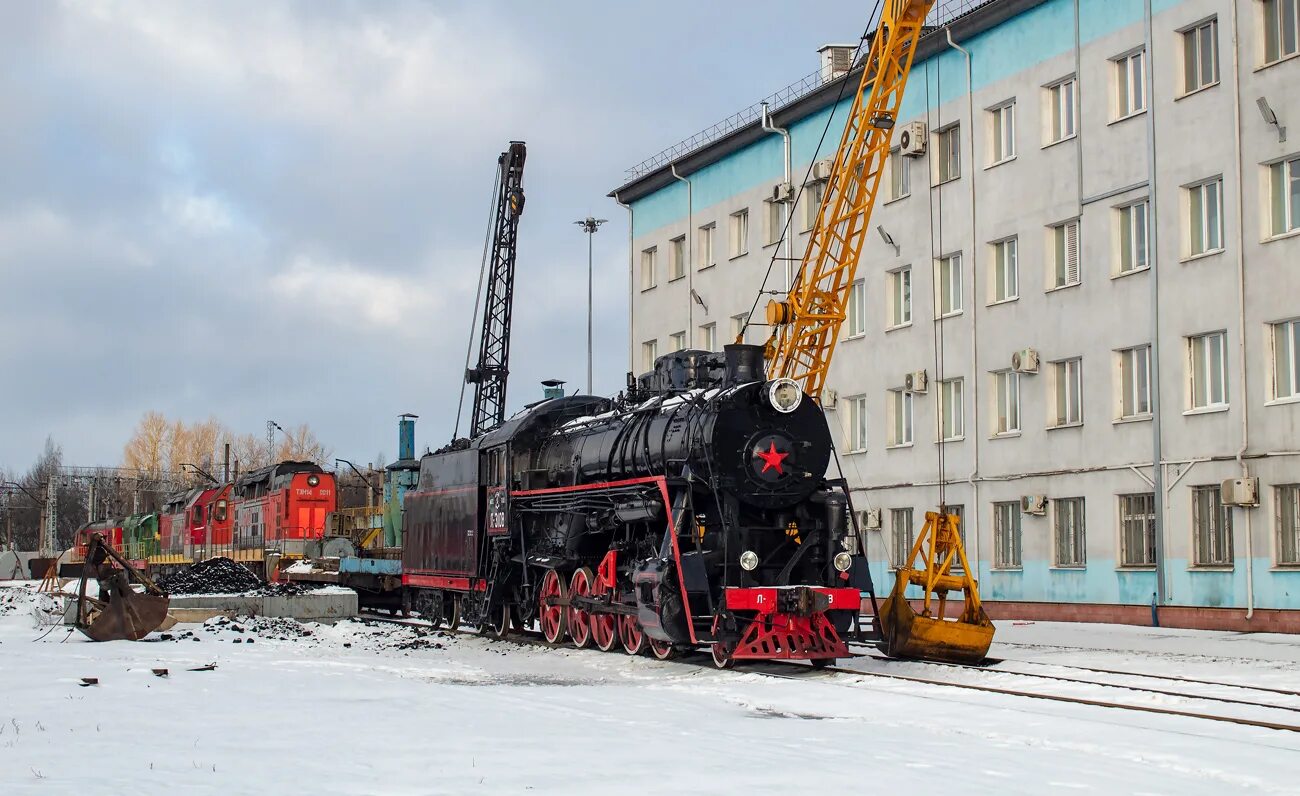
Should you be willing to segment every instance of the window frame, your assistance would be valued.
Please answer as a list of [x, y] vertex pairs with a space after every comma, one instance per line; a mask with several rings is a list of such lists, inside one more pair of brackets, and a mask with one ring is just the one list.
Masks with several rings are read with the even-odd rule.
[[[993, 266], [990, 270], [990, 297], [989, 306], [1011, 302], [1019, 300], [1018, 237], [1014, 235], [990, 242]], [[1009, 286], [1010, 293], [1000, 297], [998, 293], [998, 279]], [[1008, 251], [1012, 252], [1009, 259], [1004, 255]]]
[[[1224, 227], [1225, 219], [1223, 181], [1222, 174], [1183, 186], [1182, 196], [1187, 224], [1186, 233], [1183, 239], [1184, 261], [1212, 255], [1225, 251]], [[1210, 188], [1214, 189], [1214, 210], [1212, 215], [1208, 201]], [[1216, 245], [1211, 246], [1211, 229], [1217, 238]], [[1198, 225], [1201, 235], [1196, 235]]]
[[702, 271], [715, 266], [717, 262], [716, 255], [716, 222], [709, 222], [696, 228], [700, 244], [697, 249], [697, 270]]
[[913, 322], [913, 283], [911, 265], [894, 268], [887, 272], [888, 291], [887, 296], [887, 321], [886, 332], [911, 326]]
[[[1273, 563], [1275, 567], [1289, 569], [1300, 567], [1300, 483], [1278, 484], [1272, 488], [1274, 507], [1273, 517], [1274, 527], [1274, 544]], [[1284, 490], [1293, 493], [1290, 500], [1291, 526], [1290, 532], [1291, 559], [1284, 559], [1284, 552], [1287, 544], [1285, 536], [1289, 530], [1285, 528], [1284, 515]]]
[[[891, 555], [890, 568], [895, 571], [904, 565], [904, 559], [910, 555], [915, 539], [914, 511], [912, 507], [890, 508], [890, 549]], [[899, 545], [899, 537], [900, 525], [903, 526], [904, 536], [907, 540], [905, 545]]]
[[857, 339], [865, 336], [867, 329], [866, 321], [867, 313], [867, 306], [866, 287], [864, 279], [857, 279], [850, 286], [846, 307], [845, 323], [846, 327], [845, 340]]
[[809, 233], [816, 224], [817, 218], [825, 194], [826, 180], [811, 180], [804, 185], [803, 193], [806, 195], [804, 203], [801, 233]]
[[1265, 164], [1267, 193], [1266, 200], [1267, 208], [1265, 241], [1287, 237], [1300, 233], [1300, 153], [1288, 155]]
[[655, 361], [658, 357], [658, 338], [642, 342], [642, 355], [643, 371], [648, 372], [653, 370]]
[[764, 201], [764, 211], [765, 227], [764, 248], [782, 243], [785, 228], [785, 212], [786, 202], [768, 199]]
[[[1047, 427], [1050, 429], [1082, 426], [1084, 424], [1083, 405], [1082, 356], [1077, 356], [1049, 362], [1052, 368], [1052, 418]], [[1062, 388], [1062, 370], [1065, 374], [1066, 390]], [[1061, 407], [1063, 402], [1065, 407], [1063, 413]], [[1073, 380], [1069, 379], [1072, 372]]]
[[[1081, 284], [1080, 254], [1081, 250], [1080, 230], [1080, 219], [1076, 217], [1047, 226], [1047, 234], [1051, 260], [1048, 278], [1048, 292], [1077, 286]], [[1071, 252], [1071, 230], [1073, 230], [1073, 252]], [[1071, 281], [1071, 264], [1073, 268], [1073, 280]], [[1058, 257], [1064, 258], [1064, 262], [1058, 261]]]
[[[1177, 98], [1180, 99], [1218, 85], [1221, 79], [1221, 68], [1218, 41], [1218, 15], [1205, 18], [1179, 29], [1182, 58], [1181, 92]], [[1200, 83], [1201, 74], [1204, 70], [1202, 64], [1203, 54], [1201, 50], [1203, 43], [1201, 31], [1208, 27], [1210, 31], [1209, 39], [1211, 46], [1212, 70], [1213, 74], [1210, 80]], [[1194, 41], [1196, 48], [1196, 68], [1197, 84], [1193, 87], [1189, 82], [1191, 71], [1188, 46], [1189, 41]]]
[[1020, 374], [1010, 369], [989, 372], [992, 379], [991, 399], [992, 403], [992, 438], [1015, 436], [1022, 434], [1022, 412], [1020, 396]]
[[[1234, 532], [1232, 508], [1222, 502], [1219, 484], [1193, 485], [1189, 487], [1192, 504], [1192, 537], [1191, 541], [1192, 555], [1190, 569], [1226, 570], [1235, 568]], [[1226, 559], [1209, 557], [1203, 561], [1203, 553], [1208, 552], [1210, 547], [1221, 547], [1226, 539], [1226, 549], [1211, 552], [1226, 552]], [[1206, 516], [1206, 508], [1212, 509], [1217, 508], [1219, 523], [1203, 525], [1202, 520], [1212, 519]], [[1209, 498], [1207, 508], [1201, 505], [1201, 496]], [[1204, 530], [1209, 538], [1202, 542], [1201, 535]]]
[[[1149, 196], [1114, 207], [1117, 228], [1116, 241], [1118, 255], [1115, 261], [1114, 276], [1125, 276], [1147, 270], [1151, 267], [1150, 234], [1150, 209]], [[1134, 221], [1135, 211], [1141, 207], [1141, 242], [1142, 264], [1137, 266], [1138, 240], [1139, 236], [1135, 234], [1139, 228]], [[1132, 267], [1124, 268], [1126, 259], [1133, 263]]]
[[[1155, 523], [1156, 509], [1154, 492], [1139, 492], [1116, 494], [1117, 501], [1119, 544], [1119, 568], [1126, 569], [1150, 570], [1156, 567], [1155, 540], [1156, 530]], [[1131, 532], [1136, 530], [1143, 543], [1142, 560], [1133, 560], [1131, 546]], [[1135, 507], [1133, 503], [1137, 500], [1146, 501], [1148, 505]], [[1140, 512], [1132, 510], [1138, 508], [1146, 510]]]
[[657, 287], [657, 245], [641, 250], [641, 284], [640, 291], [645, 292]]
[[[1023, 538], [1022, 517], [1019, 501], [994, 501], [992, 504], [993, 518], [994, 554], [992, 569], [1002, 571], [1015, 571], [1023, 569]], [[1006, 527], [1009, 520], [1012, 528]]]
[[[1087, 556], [1086, 499], [1082, 496], [1063, 497], [1051, 500], [1052, 512], [1053, 569], [1087, 569]], [[1063, 530], [1074, 538], [1069, 547], [1074, 549], [1075, 556], [1067, 561], [1063, 559], [1062, 553], [1067, 551], [1062, 546], [1062, 536]], [[1063, 516], [1071, 520], [1070, 527], [1063, 529]], [[1068, 513], [1062, 513], [1069, 507]]]
[[[1300, 401], [1300, 318], [1290, 318], [1268, 323], [1269, 351], [1269, 381], [1270, 393], [1269, 404], [1282, 404]], [[1279, 332], [1286, 334], [1289, 329], [1289, 338], [1286, 343], [1289, 350], [1284, 354], [1289, 370], [1288, 391], [1285, 395], [1279, 392], [1279, 363], [1283, 357], [1279, 349]]]
[[[1043, 105], [1044, 109], [1044, 143], [1041, 148], [1046, 148], [1077, 137], [1079, 124], [1079, 97], [1077, 75], [1071, 74], [1043, 86], [1045, 94]], [[1068, 112], [1069, 130], [1066, 132], [1067, 108], [1063, 96], [1068, 85]]]
[[[939, 381], [936, 388], [937, 396], [936, 407], [939, 418], [938, 430], [940, 443], [955, 442], [964, 440], [964, 377], [954, 377]], [[950, 409], [950, 400], [945, 398], [946, 392], [955, 390], [956, 396], [956, 413], [952, 413]], [[952, 423], [946, 422], [945, 414], [951, 417]], [[951, 430], [952, 434], [947, 433]]]
[[[1145, 48], [1140, 47], [1112, 58], [1114, 80], [1113, 83], [1112, 122], [1118, 122], [1146, 113], [1149, 99], [1146, 95], [1146, 74], [1147, 62]], [[1135, 91], [1139, 98], [1139, 104], [1134, 105], [1132, 101]], [[1137, 65], [1136, 71], [1133, 64]]]
[[[933, 132], [935, 139], [934, 143], [935, 163], [934, 168], [933, 183], [935, 187], [961, 179], [961, 156], [960, 123], [955, 122]], [[945, 147], [947, 151], [945, 157]]]
[[[935, 317], [942, 319], [964, 314], [964, 277], [962, 267], [962, 252], [955, 252], [936, 259], [935, 290]], [[945, 299], [951, 302], [955, 299], [955, 304], [945, 311], [944, 306]]]
[[670, 239], [669, 276], [668, 282], [673, 282], [686, 277], [688, 265], [687, 261], [688, 257], [687, 240], [686, 235], [684, 234]]
[[669, 334], [669, 347], [676, 346], [666, 353], [675, 353], [687, 349], [687, 344], [688, 338], [686, 329]]
[[730, 339], [734, 341], [741, 336], [748, 322], [750, 314], [749, 312], [744, 312], [730, 317], [732, 334]]
[[[1116, 350], [1116, 371], [1115, 388], [1118, 399], [1115, 421], [1122, 422], [1140, 420], [1147, 420], [1152, 417], [1151, 398], [1151, 345], [1148, 343]], [[1125, 364], [1128, 358], [1133, 358], [1133, 372], [1132, 380], [1133, 394], [1127, 396], [1124, 386]], [[1129, 397], [1134, 398], [1133, 405], [1134, 412], [1125, 413], [1126, 402]], [[1137, 377], [1138, 372], [1138, 355], [1141, 355], [1141, 370], [1143, 377], [1140, 381]], [[1136, 411], [1143, 402], [1146, 407], [1145, 411]], [[1143, 385], [1139, 394], [1139, 380]]]
[[[1229, 352], [1226, 330], [1217, 330], [1187, 336], [1186, 407], [1186, 413], [1221, 411], [1228, 408], [1230, 404], [1228, 369]], [[1214, 338], [1218, 338], [1218, 390], [1222, 400], [1214, 400], [1215, 386], [1213, 379], [1202, 385], [1197, 384], [1197, 365], [1201, 365], [1206, 378], [1212, 377], [1213, 361], [1209, 341]], [[1204, 403], [1197, 403], [1202, 396], [1206, 399]], [[1197, 345], [1203, 346], [1198, 354]]]
[[749, 254], [749, 207], [730, 213], [728, 224], [729, 238], [728, 243], [729, 261]]
[[915, 439], [914, 393], [901, 388], [888, 389], [887, 412], [887, 448], [898, 448], [913, 447]]
[[[1259, 68], [1270, 66], [1300, 55], [1300, 0], [1263, 0], [1259, 3], [1261, 11], [1261, 45], [1260, 50], [1262, 59]], [[1289, 52], [1284, 52], [1285, 32], [1283, 14], [1283, 4], [1289, 5], [1291, 12], [1291, 43], [1293, 49]], [[1273, 8], [1272, 19], [1276, 23], [1277, 55], [1270, 59], [1269, 55], [1270, 45], [1270, 4]]]
[[717, 345], [717, 322], [711, 322], [706, 324], [702, 324], [697, 327], [697, 348], [707, 351], [713, 352], [718, 350]]
[[[889, 181], [889, 197], [888, 202], [893, 202], [909, 197], [911, 193], [911, 164], [912, 158], [902, 153], [901, 148], [897, 147], [890, 151], [888, 159]], [[900, 174], [902, 175], [901, 180], [896, 177]]]
[[987, 129], [989, 143], [987, 169], [1017, 159], [1016, 123], [1016, 99], [1012, 98], [986, 108], [988, 122]]
[[846, 454], [852, 454], [865, 453], [868, 449], [869, 437], [867, 403], [866, 395], [854, 395], [844, 399], [848, 409], [848, 419]]

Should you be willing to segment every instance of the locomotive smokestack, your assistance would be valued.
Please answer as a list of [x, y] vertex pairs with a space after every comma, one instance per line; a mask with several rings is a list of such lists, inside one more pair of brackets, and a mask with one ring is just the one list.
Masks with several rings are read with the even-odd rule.
[[762, 381], [766, 379], [763, 356], [764, 349], [761, 345], [729, 344], [724, 347], [726, 362], [725, 382], [728, 387], [758, 381]]

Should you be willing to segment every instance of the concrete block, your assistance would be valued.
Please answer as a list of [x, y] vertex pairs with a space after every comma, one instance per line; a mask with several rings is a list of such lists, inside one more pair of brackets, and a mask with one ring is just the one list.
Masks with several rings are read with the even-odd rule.
[[358, 612], [358, 597], [354, 591], [336, 588], [298, 595], [261, 596], [257, 595], [183, 595], [171, 597], [171, 606], [175, 609], [202, 609], [237, 615], [293, 618], [302, 621], [334, 621], [355, 616]]

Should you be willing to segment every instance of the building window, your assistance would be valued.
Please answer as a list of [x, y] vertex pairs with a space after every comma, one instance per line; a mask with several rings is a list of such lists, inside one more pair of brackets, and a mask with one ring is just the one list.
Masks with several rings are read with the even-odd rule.
[[1300, 320], [1290, 320], [1271, 324], [1273, 352], [1272, 395], [1273, 400], [1300, 398]]
[[641, 252], [641, 289], [644, 291], [655, 287], [657, 283], [657, 247], [652, 247]]
[[893, 568], [898, 568], [910, 565], [910, 556], [914, 541], [913, 508], [891, 508], [890, 515], [891, 547]]
[[1116, 119], [1122, 119], [1145, 110], [1145, 83], [1144, 52], [1138, 52], [1114, 59], [1115, 77]]
[[1270, 231], [1272, 235], [1280, 235], [1300, 229], [1300, 156], [1285, 161], [1273, 164], [1269, 168], [1270, 177], [1271, 215]]
[[1297, 10], [1297, 0], [1263, 0], [1262, 4], [1264, 36], [1264, 64], [1272, 63], [1297, 53], [1300, 39], [1300, 14]]
[[1119, 273], [1123, 274], [1146, 268], [1148, 264], [1148, 201], [1144, 199], [1139, 202], [1118, 208], [1119, 232]]
[[717, 350], [717, 334], [716, 323], [711, 323], [699, 326], [697, 334], [697, 347], [702, 350], [711, 352]]
[[1222, 207], [1222, 181], [1220, 177], [1207, 182], [1186, 188], [1189, 225], [1188, 252], [1190, 256], [1216, 251], [1222, 249], [1222, 239], [1221, 234], [1223, 222]]
[[993, 304], [1018, 298], [1018, 268], [1017, 255], [1018, 243], [1016, 237], [992, 243], [993, 253]]
[[1276, 511], [1275, 521], [1278, 533], [1276, 563], [1280, 566], [1293, 566], [1300, 565], [1300, 484], [1275, 486], [1274, 492]]
[[749, 317], [749, 313], [742, 313], [731, 317], [731, 342], [743, 343], [743, 337], [746, 325]]
[[645, 371], [653, 370], [658, 354], [658, 347], [657, 340], [643, 341], [642, 348], [642, 369]]
[[936, 308], [940, 317], [945, 317], [961, 313], [963, 309], [963, 286], [961, 253], [956, 253], [939, 259], [936, 285], [937, 295]]
[[1222, 504], [1220, 485], [1193, 486], [1193, 525], [1195, 540], [1194, 566], [1233, 566], [1233, 533], [1231, 508]]
[[1054, 396], [1054, 413], [1051, 424], [1054, 427], [1077, 425], [1083, 423], [1081, 402], [1082, 398], [1082, 363], [1080, 357], [1051, 363], [1053, 379], [1052, 384]]
[[748, 253], [749, 215], [748, 208], [731, 214], [729, 221], [730, 239], [730, 257], [735, 258]]
[[686, 261], [687, 257], [685, 236], [680, 236], [671, 240], [669, 281], [673, 281], [684, 277], [686, 272]]
[[849, 434], [848, 443], [849, 453], [864, 452], [867, 448], [867, 420], [866, 399], [864, 395], [847, 399], [848, 406]]
[[1015, 135], [1015, 103], [1013, 101], [989, 110], [990, 140], [990, 165], [995, 165], [1014, 158], [1016, 154]]
[[960, 129], [958, 125], [954, 125], [946, 129], [936, 132], [937, 145], [936, 172], [936, 184], [958, 179], [960, 175]]
[[993, 504], [994, 514], [994, 530], [995, 552], [994, 569], [1018, 569], [1022, 566], [1021, 543], [1021, 514], [1019, 502], [997, 502]]
[[995, 416], [994, 435], [1016, 433], [1020, 432], [1020, 411], [1019, 374], [1009, 370], [992, 372], [994, 411]]
[[938, 405], [940, 416], [940, 429], [942, 442], [963, 439], [964, 430], [963, 379], [955, 378], [939, 382]]
[[1080, 568], [1086, 566], [1085, 498], [1080, 497], [1054, 499], [1052, 503], [1054, 517], [1053, 526], [1055, 554], [1054, 563], [1055, 567], [1065, 567]]
[[766, 201], [765, 204], [766, 234], [765, 238], [767, 246], [778, 243], [783, 239], [784, 227], [784, 203], [775, 201]]
[[1210, 20], [1191, 28], [1181, 31], [1184, 62], [1184, 93], [1189, 93], [1219, 82], [1219, 74], [1217, 52], [1217, 20]]
[[687, 336], [686, 331], [680, 331], [670, 334], [669, 343], [670, 352], [682, 351], [686, 348]]
[[902, 154], [900, 149], [893, 149], [890, 154], [888, 159], [890, 179], [890, 199], [895, 200], [910, 195], [910, 172], [911, 158]]
[[1228, 402], [1226, 362], [1226, 332], [1216, 332], [1188, 338], [1189, 364], [1188, 372], [1190, 393], [1189, 408], [1196, 409], [1225, 406]]
[[1060, 288], [1080, 284], [1078, 253], [1079, 222], [1075, 220], [1054, 226], [1050, 228], [1052, 267], [1052, 288]]
[[863, 280], [857, 280], [851, 285], [848, 300], [846, 315], [847, 337], [856, 337], [865, 334], [866, 328], [866, 297], [865, 284]]
[[1049, 145], [1072, 137], [1076, 134], [1077, 122], [1076, 80], [1072, 77], [1050, 86], [1046, 88], [1047, 99], [1046, 103], [1047, 119], [1047, 141]]
[[1150, 416], [1150, 345], [1144, 345], [1118, 351], [1120, 399], [1119, 404], [1119, 418], [1124, 420]]
[[803, 231], [806, 232], [811, 230], [815, 224], [825, 193], [825, 181], [817, 181], [806, 184], [804, 190], [805, 195], [803, 203]]
[[889, 327], [893, 328], [910, 324], [912, 320], [911, 269], [907, 267], [888, 273], [888, 280], [889, 284], [888, 309]]
[[1156, 565], [1156, 550], [1155, 501], [1154, 492], [1118, 495], [1121, 532], [1121, 565], [1127, 567], [1147, 567]]
[[893, 446], [911, 445], [913, 441], [913, 393], [902, 389], [891, 389], [888, 394], [888, 420], [889, 426], [888, 445]]
[[716, 225], [712, 223], [698, 228], [698, 250], [697, 267], [702, 270], [711, 267], [715, 264], [714, 241]]

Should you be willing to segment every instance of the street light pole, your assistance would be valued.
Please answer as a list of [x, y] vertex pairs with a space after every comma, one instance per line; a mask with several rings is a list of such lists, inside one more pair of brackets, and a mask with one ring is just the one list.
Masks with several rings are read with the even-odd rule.
[[593, 249], [593, 236], [601, 224], [606, 223], [608, 219], [599, 219], [589, 216], [585, 219], [573, 222], [581, 227], [588, 236], [589, 249], [588, 266], [587, 348], [587, 394], [593, 394]]

